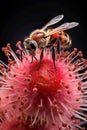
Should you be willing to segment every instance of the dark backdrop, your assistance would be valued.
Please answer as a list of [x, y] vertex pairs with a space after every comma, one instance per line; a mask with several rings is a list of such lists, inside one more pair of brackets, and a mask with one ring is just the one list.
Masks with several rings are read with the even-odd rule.
[[[82, 50], [85, 56], [87, 55], [87, 33], [86, 16], [86, 12], [85, 3], [78, 1], [74, 0], [70, 1], [72, 0], [43, 0], [45, 1], [37, 0], [23, 0], [25, 1], [21, 0], [16, 1], [12, 0], [10, 3], [10, 0], [2, 0], [0, 4], [0, 48], [3, 46], [5, 46], [6, 43], [10, 42], [15, 49], [15, 45], [14, 44], [19, 40], [21, 40], [23, 42], [25, 36], [28, 36], [32, 30], [33, 31], [35, 29], [40, 28], [48, 22], [49, 20], [57, 15], [64, 14], [65, 17], [64, 18], [62, 21], [58, 23], [58, 26], [63, 23], [69, 21], [75, 21], [79, 22], [79, 26], [70, 30], [67, 31], [70, 35], [72, 38], [72, 44], [73, 42], [72, 48], [75, 47]], [[0, 51], [0, 59], [5, 60], [5, 58], [4, 54]]]
[[1, 47], [6, 45], [6, 43], [10, 42], [14, 50], [15, 48], [15, 43], [20, 40], [23, 42], [25, 36], [28, 36], [32, 30], [33, 31], [35, 29], [40, 28], [48, 22], [49, 20], [57, 15], [64, 14], [64, 19], [60, 22], [57, 24], [59, 25], [65, 22], [75, 21], [79, 22], [79, 26], [70, 30], [66, 31], [71, 35], [72, 39], [72, 45], [71, 49], [74, 47], [76, 47], [82, 51], [85, 57], [87, 57], [87, 23], [86, 17], [87, 19], [86, 12], [86, 6], [85, 8], [86, 3], [84, 1], [72, 0], [42, 0], [44, 1], [38, 0], [16, 0], [18, 1], [14, 0], [10, 1], [11, 0], [1, 0], [0, 3], [0, 59], [6, 62], [6, 59], [4, 55], [1, 50]]

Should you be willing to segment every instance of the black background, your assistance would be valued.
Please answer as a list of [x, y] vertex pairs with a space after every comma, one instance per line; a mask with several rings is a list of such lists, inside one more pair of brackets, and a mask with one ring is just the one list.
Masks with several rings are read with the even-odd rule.
[[64, 16], [63, 20], [59, 22], [57, 26], [65, 22], [70, 22], [74, 21], [79, 22], [79, 26], [76, 27], [67, 31], [70, 35], [72, 39], [72, 46], [70, 49], [70, 50], [75, 47], [82, 51], [85, 57], [87, 57], [87, 20], [86, 6], [85, 8], [86, 3], [84, 1], [70, 0], [42, 0], [44, 1], [38, 0], [23, 0], [25, 1], [21, 0], [16, 1], [14, 0], [10, 1], [8, 0], [4, 0], [0, 2], [0, 59], [6, 62], [6, 59], [4, 55], [1, 50], [1, 46], [2, 47], [6, 45], [6, 43], [10, 42], [13, 48], [14, 51], [15, 47], [15, 43], [20, 40], [21, 41], [23, 42], [25, 36], [28, 36], [31, 32], [32, 31], [38, 28], [40, 28], [44, 26], [50, 19], [58, 15], [63, 14], [64, 14]]
[[[78, 49], [82, 50], [83, 53], [86, 58], [87, 52], [87, 34], [86, 15], [86, 9], [85, 7], [86, 3], [74, 0], [51, 0], [53, 1], [47, 0], [42, 1], [38, 0], [27, 0], [16, 1], [12, 0], [12, 1], [7, 0], [3, 0], [0, 4], [0, 50], [1, 48], [1, 47], [6, 45], [6, 43], [10, 42], [14, 50], [15, 46], [15, 43], [20, 40], [21, 41], [23, 42], [25, 36], [28, 36], [31, 32], [32, 31], [45, 25], [49, 20], [57, 15], [64, 14], [64, 16], [63, 20], [60, 21], [57, 26], [65, 22], [70, 22], [74, 21], [79, 22], [79, 26], [76, 27], [67, 31], [70, 35], [72, 39], [72, 46], [71, 48], [77, 47]], [[0, 51], [0, 59], [4, 60], [5, 62], [5, 57], [1, 50]]]

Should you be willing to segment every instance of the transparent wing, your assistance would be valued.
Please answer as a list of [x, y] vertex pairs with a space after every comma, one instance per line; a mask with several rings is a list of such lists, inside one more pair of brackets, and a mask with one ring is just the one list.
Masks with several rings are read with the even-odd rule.
[[53, 25], [57, 23], [61, 20], [63, 19], [64, 15], [59, 15], [55, 17], [50, 20], [41, 30], [44, 30], [49, 26]]
[[69, 23], [65, 23], [54, 29], [47, 34], [47, 35], [51, 35], [58, 32], [58, 33], [62, 33], [61, 32], [75, 27], [78, 26], [79, 23], [75, 22], [71, 22]]

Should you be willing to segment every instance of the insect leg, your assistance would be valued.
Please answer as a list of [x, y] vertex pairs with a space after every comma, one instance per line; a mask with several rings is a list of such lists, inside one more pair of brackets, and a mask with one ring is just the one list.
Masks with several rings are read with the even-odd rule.
[[42, 49], [40, 56], [40, 64], [41, 64], [43, 57], [43, 53], [44, 49]]
[[22, 58], [23, 52], [24, 51], [20, 50], [20, 59], [22, 63]]
[[54, 65], [55, 70], [56, 69], [55, 60], [55, 50], [53, 45], [52, 47], [52, 58]]
[[36, 57], [32, 55], [32, 57], [31, 64], [33, 62], [33, 58], [37, 61], [38, 61]]
[[56, 42], [57, 48], [56, 52], [57, 50], [57, 54], [59, 54], [61, 49], [60, 42], [58, 39]]
[[33, 56], [36, 61], [38, 61], [36, 57], [34, 56]]
[[38, 68], [39, 70], [43, 57], [43, 55], [44, 49], [41, 50], [40, 59], [40, 63]]
[[56, 38], [52, 38], [50, 42], [47, 44], [51, 46], [52, 45], [56, 42]]

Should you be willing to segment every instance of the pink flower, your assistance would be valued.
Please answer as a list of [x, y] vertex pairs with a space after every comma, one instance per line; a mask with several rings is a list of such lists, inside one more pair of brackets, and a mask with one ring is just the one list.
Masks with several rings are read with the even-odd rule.
[[3, 122], [0, 128], [0, 130], [4, 130], [2, 129], [7, 130], [50, 130], [50, 127], [42, 127], [35, 125], [33, 127], [29, 127], [29, 123], [27, 122], [23, 122], [25, 121], [21, 122], [17, 121], [19, 120], [9, 120], [11, 121], [5, 120], [7, 121]]
[[[87, 70], [86, 72], [87, 66], [87, 60], [83, 58], [82, 51], [77, 51], [76, 47], [71, 53], [68, 51], [61, 50], [60, 54], [56, 55], [56, 59], [55, 63], [56, 65], [56, 69], [54, 69], [54, 65], [51, 56], [51, 52], [47, 51], [44, 51], [44, 56], [41, 65], [40, 64], [39, 55], [40, 57], [40, 52], [41, 51], [37, 50], [36, 55], [37, 60], [36, 62], [35, 58], [31, 64], [31, 57], [27, 52], [27, 51], [23, 49], [20, 43], [19, 41], [16, 45], [19, 49], [17, 50], [17, 54], [14, 53], [10, 46], [10, 44], [7, 44], [7, 48], [3, 48], [3, 50], [8, 58], [8, 65], [7, 65], [1, 61], [0, 67], [0, 71], [1, 75], [0, 76], [0, 130], [55, 130], [76, 130], [81, 129], [81, 125], [85, 122], [87, 117], [85, 113], [86, 111], [87, 113]], [[21, 57], [21, 53], [22, 51], [22, 55]]]

